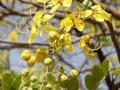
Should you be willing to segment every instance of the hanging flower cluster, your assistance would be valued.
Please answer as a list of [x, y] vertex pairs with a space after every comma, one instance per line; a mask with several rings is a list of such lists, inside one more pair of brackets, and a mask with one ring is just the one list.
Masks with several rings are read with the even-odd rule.
[[[77, 10], [73, 12], [69, 11], [70, 10], [64, 12], [65, 17], [61, 20], [58, 27], [56, 27], [50, 24], [49, 22], [55, 17], [57, 10], [65, 9], [67, 8], [71, 9], [72, 4], [76, 2], [72, 0], [37, 0], [38, 3], [40, 3], [44, 4], [44, 11], [39, 11], [35, 14], [33, 18], [32, 27], [31, 27], [29, 36], [28, 43], [31, 44], [33, 43], [34, 39], [39, 32], [40, 32], [41, 37], [46, 31], [48, 34], [48, 39], [49, 45], [52, 51], [52, 55], [53, 54], [58, 51], [62, 50], [64, 48], [69, 52], [73, 52], [73, 48], [72, 37], [70, 31], [75, 28], [80, 32], [84, 30], [86, 25], [86, 20], [88, 19], [95, 20], [99, 22], [102, 22], [106, 20], [110, 20], [111, 15], [104, 10], [100, 5], [92, 5], [88, 8], [83, 9], [78, 11]], [[45, 49], [38, 49], [34, 55], [30, 55], [30, 52], [27, 51], [23, 52], [22, 57], [22, 59], [26, 61], [28, 66], [32, 66], [37, 62], [41, 61], [48, 57], [49, 57], [49, 50], [44, 48]], [[82, 35], [84, 36], [80, 37], [79, 48], [80, 46], [81, 50], [82, 48], [85, 55], [86, 56], [96, 55], [94, 54], [96, 53], [91, 53], [91, 48], [89, 48], [90, 40], [90, 36], [88, 35]], [[46, 9], [49, 9], [47, 12]]]

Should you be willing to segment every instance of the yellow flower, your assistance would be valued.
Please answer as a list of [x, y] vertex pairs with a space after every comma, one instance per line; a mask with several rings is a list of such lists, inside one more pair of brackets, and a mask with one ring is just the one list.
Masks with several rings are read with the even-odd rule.
[[60, 25], [65, 28], [66, 32], [69, 32], [71, 29], [73, 25], [80, 31], [82, 31], [84, 29], [85, 25], [82, 19], [77, 16], [75, 15], [77, 14], [69, 14], [68, 16], [61, 21]]
[[89, 47], [85, 47], [84, 49], [83, 47], [83, 52], [86, 57], [91, 59], [95, 59], [97, 57], [97, 53], [93, 52], [92, 53]]
[[68, 52], [73, 52], [72, 39], [71, 34], [69, 33], [65, 33], [64, 36], [64, 43], [65, 47]]
[[55, 13], [57, 9], [61, 6], [66, 7], [70, 7], [72, 3], [73, 0], [51, 0], [51, 5], [53, 6], [51, 10], [50, 9], [50, 13]]
[[21, 59], [26, 60], [24, 61], [28, 61], [31, 57], [31, 52], [28, 50], [24, 50], [21, 55]]
[[38, 12], [34, 15], [33, 20], [32, 27], [31, 28], [29, 37], [28, 42], [30, 45], [32, 43], [34, 39], [38, 32], [38, 27], [42, 26], [41, 25], [41, 23], [44, 13], [45, 12], [39, 12], [41, 11]]
[[102, 7], [99, 5], [95, 5], [91, 7], [93, 10], [97, 10], [98, 11], [102, 10]]
[[60, 3], [57, 3], [55, 6], [54, 5], [50, 11], [51, 14], [55, 13], [57, 9], [61, 6]]
[[37, 34], [38, 30], [37, 29], [35, 26], [31, 26], [33, 27], [31, 28], [29, 37], [28, 42], [29, 44], [33, 44], [32, 43], [34, 39]]
[[104, 11], [100, 5], [95, 5], [91, 7], [93, 11], [93, 16], [96, 21], [101, 22], [105, 21], [106, 20], [110, 20], [110, 17], [111, 15], [105, 11]]
[[31, 67], [35, 64], [36, 60], [36, 58], [33, 54], [30, 59], [27, 61], [27, 65], [30, 67]]
[[29, 70], [27, 69], [22, 69], [21, 74], [22, 76], [27, 77], [29, 74]]
[[74, 24], [77, 29], [77, 30], [82, 31], [83, 31], [84, 27], [85, 27], [85, 23], [80, 19], [78, 18], [74, 18]]
[[72, 3], [72, 0], [63, 0], [62, 3], [64, 7], [70, 7]]
[[63, 19], [60, 24], [62, 27], [65, 27], [66, 32], [69, 32], [71, 29], [73, 25], [73, 23], [71, 19], [69, 18], [71, 17], [67, 17]]
[[46, 66], [50, 66], [52, 64], [53, 60], [52, 59], [48, 57], [48, 59], [47, 57], [44, 61], [44, 63]]
[[81, 11], [80, 15], [82, 19], [83, 18], [86, 18], [90, 16], [91, 14], [92, 16], [93, 11], [91, 10], [84, 10], [86, 11]]
[[57, 41], [57, 45], [58, 47], [62, 47], [64, 43], [64, 34], [61, 34], [58, 39]]
[[45, 48], [41, 48], [37, 50], [36, 51], [36, 61], [38, 62], [42, 61], [47, 57], [47, 53]]
[[34, 15], [33, 20], [33, 25], [37, 27], [41, 26], [41, 21], [44, 14], [44, 12], [40, 11], [39, 11]]
[[79, 48], [84, 48], [88, 45], [86, 44], [90, 42], [89, 37], [88, 35], [85, 35], [80, 37]]
[[51, 14], [45, 14], [42, 19], [44, 19], [42, 21], [46, 22], [50, 20], [52, 17], [53, 19], [54, 14], [49, 15]]
[[73, 45], [72, 44], [70, 45], [65, 45], [66, 50], [69, 52], [73, 52]]
[[64, 36], [64, 44], [66, 45], [70, 45], [72, 42], [71, 34], [69, 33], [65, 33]]
[[50, 45], [53, 46], [55, 42], [55, 39], [56, 41], [58, 37], [58, 33], [55, 31], [50, 31], [48, 34], [48, 40]]

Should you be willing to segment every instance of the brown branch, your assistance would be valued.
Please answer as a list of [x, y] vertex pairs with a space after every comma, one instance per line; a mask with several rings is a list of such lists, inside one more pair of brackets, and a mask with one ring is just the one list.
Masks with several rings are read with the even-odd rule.
[[20, 48], [34, 48], [34, 46], [50, 46], [46, 43], [33, 43], [30, 45], [27, 43], [19, 43], [21, 42], [17, 43], [19, 42], [14, 42], [4, 41], [0, 41], [0, 49], [7, 49]]
[[[109, 90], [113, 90], [112, 89], [114, 85], [114, 84], [111, 79], [109, 73], [106, 78], [106, 82], [108, 86]], [[103, 53], [101, 49], [100, 49], [96, 51], [97, 54], [100, 62], [102, 63], [106, 57]]]
[[72, 69], [75, 69], [75, 67], [66, 61], [64, 59], [60, 54], [56, 53], [55, 54], [58, 58], [60, 62], [62, 62], [68, 66]]
[[119, 90], [120, 86], [120, 82], [116, 84], [115, 84], [113, 88], [111, 89], [114, 90]]
[[120, 48], [118, 43], [116, 39], [115, 32], [115, 31], [113, 27], [111, 22], [110, 21], [106, 21], [107, 24], [109, 29], [112, 41], [116, 50], [119, 61], [120, 63]]
[[112, 10], [114, 9], [107, 7], [109, 6], [104, 5], [106, 11], [112, 14], [113, 18], [114, 16], [115, 18], [120, 20], [120, 13], [115, 10]]
[[1, 1], [1, 0], [0, 1], [0, 6], [8, 11], [10, 13], [5, 13], [7, 16], [7, 14], [16, 15], [25, 16], [25, 17], [29, 15], [27, 14], [18, 12], [11, 9], [5, 6]]

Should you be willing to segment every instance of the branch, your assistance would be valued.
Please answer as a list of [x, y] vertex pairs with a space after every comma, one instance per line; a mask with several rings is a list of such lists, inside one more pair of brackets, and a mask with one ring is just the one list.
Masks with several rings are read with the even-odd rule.
[[115, 31], [113, 27], [111, 22], [110, 21], [106, 21], [107, 24], [109, 29], [112, 41], [116, 50], [119, 61], [120, 64], [120, 48], [115, 36]]
[[7, 49], [20, 48], [34, 48], [34, 46], [50, 46], [46, 43], [32, 43], [31, 45], [27, 43], [22, 43], [14, 42], [4, 41], [0, 41], [0, 49]]
[[56, 53], [55, 54], [58, 58], [60, 62], [62, 62], [68, 66], [72, 69], [75, 69], [75, 67], [69, 63], [64, 60], [64, 59], [60, 54]]
[[120, 82], [116, 84], [115, 84], [113, 88], [111, 89], [114, 90], [119, 90], [120, 86]]

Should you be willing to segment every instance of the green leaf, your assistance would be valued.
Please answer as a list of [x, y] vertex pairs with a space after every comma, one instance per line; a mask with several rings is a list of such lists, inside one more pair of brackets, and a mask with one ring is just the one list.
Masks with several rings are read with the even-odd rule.
[[47, 76], [48, 76], [47, 80], [52, 83], [56, 83], [54, 82], [56, 81], [55, 76], [53, 72], [49, 72]]
[[86, 87], [90, 90], [95, 90], [102, 81], [104, 80], [108, 73], [111, 67], [111, 62], [110, 64], [109, 60], [104, 60], [102, 64], [95, 65], [92, 69], [92, 74], [88, 74], [85, 78], [85, 83]]
[[94, 79], [96, 87], [104, 78], [104, 74], [102, 70], [100, 65], [95, 65], [92, 69], [92, 76]]
[[70, 76], [69, 78], [69, 82], [67, 83], [68, 85], [67, 86], [67, 90], [78, 90], [79, 88], [79, 81], [77, 77], [75, 78], [74, 78]]
[[112, 74], [115, 75], [119, 75], [120, 73], [120, 68], [116, 68], [118, 69], [112, 70]]
[[11, 88], [14, 90], [18, 90], [19, 87], [21, 83], [21, 76], [19, 75], [20, 76], [16, 76], [13, 80], [11, 84]]
[[104, 74], [106, 76], [111, 68], [111, 62], [110, 64], [109, 59], [108, 61], [107, 59], [103, 61], [101, 67]]
[[92, 74], [91, 76], [90, 74], [86, 76], [85, 79], [85, 84], [88, 89], [89, 90], [94, 90], [95, 89], [94, 85], [95, 87], [95, 83], [93, 79]]
[[2, 82], [2, 86], [3, 90], [11, 90], [11, 82], [13, 79], [12, 75], [9, 73], [5, 73], [3, 76]]

